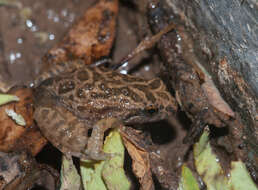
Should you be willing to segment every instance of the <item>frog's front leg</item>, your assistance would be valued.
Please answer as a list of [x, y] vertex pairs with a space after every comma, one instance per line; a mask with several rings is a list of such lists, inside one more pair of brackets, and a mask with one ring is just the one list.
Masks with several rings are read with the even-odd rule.
[[106, 118], [100, 120], [93, 126], [93, 130], [91, 136], [88, 141], [87, 148], [85, 152], [86, 153], [86, 157], [91, 159], [94, 160], [104, 160], [110, 157], [111, 155], [112, 154], [105, 153], [102, 151], [104, 138], [104, 133], [107, 129], [111, 128], [115, 128], [121, 126], [121, 121], [115, 118]]

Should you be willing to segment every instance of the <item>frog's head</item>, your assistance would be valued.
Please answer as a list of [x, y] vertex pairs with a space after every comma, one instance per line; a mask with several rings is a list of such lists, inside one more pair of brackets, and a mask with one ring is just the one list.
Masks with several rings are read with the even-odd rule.
[[161, 120], [167, 118], [169, 114], [174, 114], [177, 110], [177, 104], [175, 100], [167, 90], [165, 85], [159, 78], [155, 78], [142, 84], [134, 84], [127, 86], [136, 94], [132, 93], [131, 100], [130, 104], [132, 108], [124, 120], [125, 124], [142, 123], [151, 122]]

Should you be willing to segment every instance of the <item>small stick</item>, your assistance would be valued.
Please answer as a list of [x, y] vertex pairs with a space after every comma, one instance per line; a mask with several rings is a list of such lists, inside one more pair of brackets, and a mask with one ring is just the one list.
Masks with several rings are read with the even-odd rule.
[[112, 67], [112, 69], [116, 70], [117, 69], [122, 66], [122, 65], [130, 60], [135, 57], [135, 56], [143, 51], [144, 51], [153, 47], [160, 39], [163, 35], [167, 33], [173, 29], [174, 29], [177, 27], [172, 23], [170, 24], [158, 33], [153, 36], [149, 37], [150, 36], [145, 37], [135, 49], [129, 54], [125, 57], [117, 64]]

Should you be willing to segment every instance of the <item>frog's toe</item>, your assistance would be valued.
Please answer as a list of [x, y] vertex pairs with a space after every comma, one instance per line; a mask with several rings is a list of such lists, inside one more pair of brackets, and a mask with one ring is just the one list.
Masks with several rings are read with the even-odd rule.
[[97, 152], [89, 150], [85, 150], [86, 157], [89, 159], [98, 161], [110, 159], [113, 155], [114, 154], [109, 153], [105, 153], [101, 151], [102, 152]]

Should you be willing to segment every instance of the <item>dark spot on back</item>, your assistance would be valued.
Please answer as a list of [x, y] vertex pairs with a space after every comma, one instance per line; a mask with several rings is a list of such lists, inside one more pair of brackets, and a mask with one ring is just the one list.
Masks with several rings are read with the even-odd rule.
[[103, 66], [99, 66], [98, 69], [102, 72], [108, 72], [111, 71]]
[[122, 84], [122, 81], [120, 80], [111, 80], [113, 81], [108, 81], [111, 82], [114, 86], [114, 84], [117, 85]]
[[77, 109], [82, 112], [86, 111], [87, 109], [87, 107], [83, 106], [77, 106]]
[[98, 94], [94, 92], [93, 93], [92, 92], [90, 96], [92, 96], [90, 97], [96, 99], [98, 96]]
[[169, 100], [169, 98], [167, 94], [163, 92], [157, 92], [157, 95], [163, 99], [165, 100]]
[[145, 92], [145, 91], [147, 87], [148, 86], [136, 84], [134, 85], [133, 86], [133, 87], [141, 91]]
[[67, 131], [72, 132], [74, 130], [76, 130], [76, 127], [75, 127], [77, 123], [77, 121], [75, 122], [69, 122], [69, 125], [67, 125]]
[[107, 73], [106, 75], [108, 79], [112, 79], [116, 77], [120, 77], [121, 75], [119, 73], [115, 72], [110, 72], [112, 73]]
[[132, 82], [144, 82], [145, 80], [144, 79], [131, 76], [125, 75], [121, 75], [123, 80], [123, 81], [131, 83]]
[[122, 90], [121, 91], [124, 96], [129, 96], [130, 95], [130, 91], [129, 88], [125, 87], [124, 87], [120, 89]]
[[112, 91], [111, 88], [109, 88], [105, 89], [106, 96], [107, 95], [112, 95]]
[[73, 90], [75, 87], [75, 83], [72, 81], [67, 81], [59, 85], [58, 93], [61, 94], [66, 93]]
[[154, 97], [153, 94], [150, 92], [146, 90], [145, 89], [145, 94], [147, 99], [153, 103], [157, 102], [156, 101], [155, 95]]
[[63, 62], [59, 62], [56, 64], [63, 68], [67, 65]]
[[82, 70], [77, 73], [77, 78], [81, 81], [85, 81], [89, 79], [89, 76], [87, 71], [86, 70]]
[[121, 94], [121, 89], [117, 88], [111, 88], [111, 93], [113, 96], [117, 96]]
[[103, 79], [102, 75], [97, 72], [93, 72], [93, 82], [100, 81], [98, 80], [103, 80]]
[[79, 88], [76, 93], [77, 97], [81, 98], [85, 98], [85, 95], [83, 89]]
[[86, 83], [83, 87], [84, 90], [92, 90], [94, 87], [94, 85], [89, 83]]
[[162, 105], [160, 105], [159, 109], [162, 110], [164, 109], [164, 106]]
[[136, 93], [130, 90], [130, 97], [134, 100], [132, 101], [138, 102], [142, 102], [143, 101], [141, 97]]
[[160, 79], [156, 79], [152, 81], [149, 85], [151, 89], [156, 89], [160, 87], [161, 83]]
[[100, 83], [102, 84], [99, 84], [99, 89], [103, 91], [104, 91], [108, 88], [107, 87], [104, 83]]
[[52, 85], [53, 83], [53, 78], [51, 78], [44, 80], [41, 84], [41, 85], [48, 86]]

